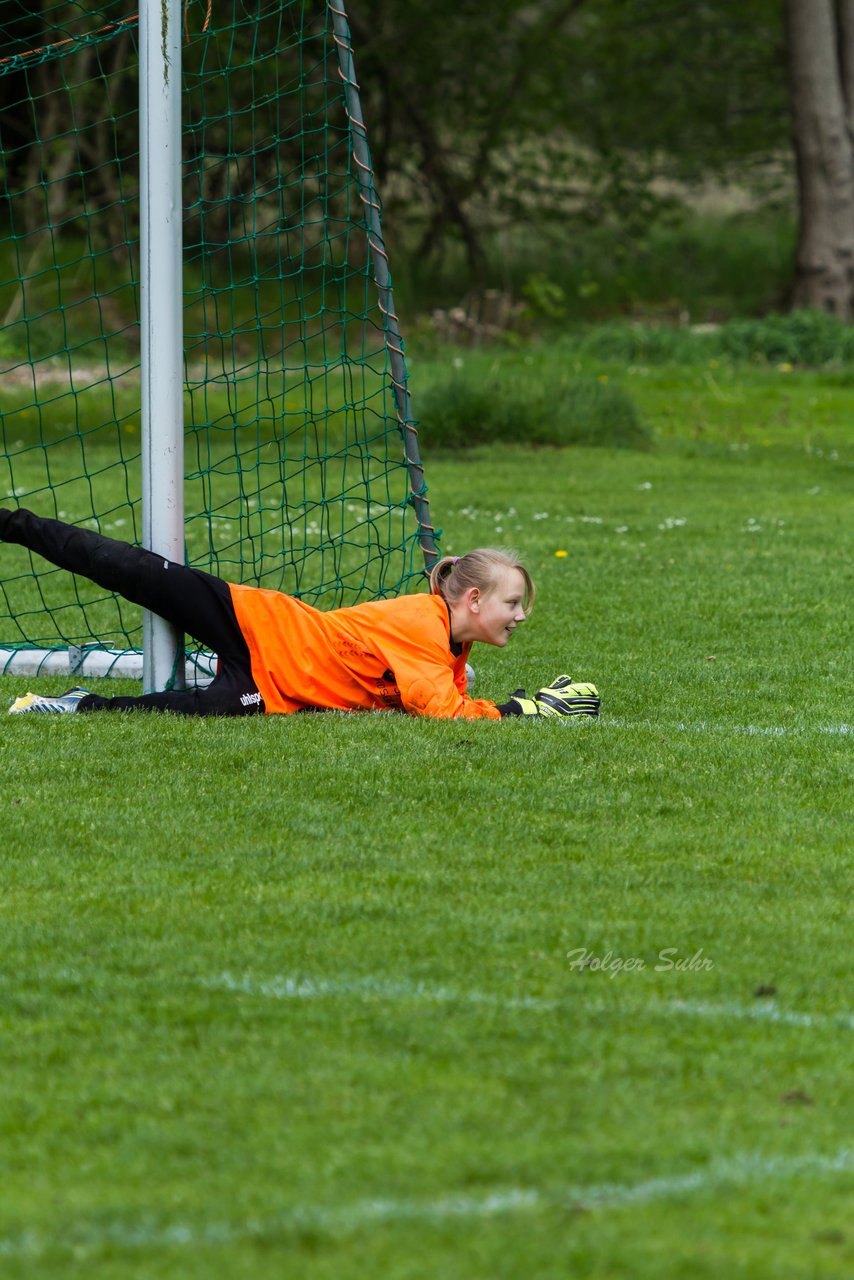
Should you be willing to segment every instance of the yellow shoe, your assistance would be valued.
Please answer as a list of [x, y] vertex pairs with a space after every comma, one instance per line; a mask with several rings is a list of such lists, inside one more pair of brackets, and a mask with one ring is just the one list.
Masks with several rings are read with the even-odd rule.
[[29, 692], [22, 696], [18, 697], [9, 709], [9, 714], [38, 713], [64, 713], [75, 712], [81, 699], [88, 696], [89, 690], [77, 687], [58, 697], [47, 697], [34, 694]]

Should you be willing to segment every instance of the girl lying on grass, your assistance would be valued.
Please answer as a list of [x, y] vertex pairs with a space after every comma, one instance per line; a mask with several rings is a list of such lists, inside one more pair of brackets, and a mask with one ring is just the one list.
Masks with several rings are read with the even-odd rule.
[[322, 612], [281, 592], [227, 583], [201, 570], [172, 562], [147, 550], [26, 511], [0, 509], [0, 541], [18, 544], [166, 619], [219, 655], [219, 672], [207, 688], [106, 698], [77, 687], [58, 699], [29, 694], [17, 699], [9, 713], [114, 710], [152, 710], [194, 715], [288, 714], [309, 709], [402, 710], [417, 717], [498, 719], [509, 716], [597, 716], [600, 705], [596, 688], [562, 676], [529, 700], [520, 689], [503, 705], [466, 695], [466, 661], [474, 641], [504, 648], [533, 605], [535, 590], [529, 572], [513, 553], [480, 548], [460, 557], [443, 557], [430, 572], [430, 594], [419, 593]]

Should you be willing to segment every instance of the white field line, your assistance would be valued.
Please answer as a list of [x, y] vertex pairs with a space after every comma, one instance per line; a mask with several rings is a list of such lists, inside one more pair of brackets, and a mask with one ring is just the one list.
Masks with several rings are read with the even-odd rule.
[[[441, 1004], [451, 1003], [536, 1012], [546, 1012], [572, 1008], [570, 992], [561, 999], [526, 995], [505, 996], [495, 993], [371, 976], [337, 979], [282, 976], [259, 980], [247, 975], [239, 977], [225, 972], [202, 982], [207, 989], [278, 1000], [359, 999]], [[854, 1030], [854, 1013], [822, 1014], [783, 1009], [767, 1000], [747, 1005], [731, 1002], [718, 1003], [675, 999], [638, 1006], [624, 1006], [613, 1009], [617, 1016], [677, 1017], [681, 1016], [741, 1021], [757, 1021], [813, 1029]], [[588, 1003], [583, 1008], [598, 1015], [615, 1007]]]
[[205, 988], [282, 1000], [308, 1000], [349, 997], [431, 1003], [458, 1003], [490, 1006], [500, 1008], [545, 1011], [558, 1007], [558, 1001], [531, 996], [503, 996], [493, 993], [457, 989], [420, 982], [387, 979], [374, 976], [345, 979], [324, 979], [290, 976], [278, 976], [265, 980], [257, 980], [249, 976], [236, 977], [226, 972], [203, 981]]
[[[822, 1028], [842, 1030], [854, 1030], [854, 1014], [845, 1012], [837, 1014], [814, 1014], [783, 1009], [772, 1003], [764, 1001], [755, 1005], [743, 1005], [733, 1002], [725, 1002], [719, 1004], [685, 1000], [673, 1000], [661, 1006], [661, 1011], [677, 1015], [768, 1022], [813, 1029]], [[647, 1012], [656, 1013], [657, 1006], [648, 1006]]]
[[697, 733], [714, 732], [733, 735], [778, 737], [791, 736], [798, 736], [814, 733], [829, 735], [844, 736], [854, 733], [854, 726], [844, 723], [837, 725], [785, 726], [732, 725], [703, 721], [693, 723], [681, 722], [664, 722], [647, 719], [639, 720], [631, 720], [619, 717], [604, 715], [600, 719], [603, 725], [621, 728]]
[[854, 1149], [844, 1148], [832, 1154], [810, 1153], [797, 1156], [763, 1155], [754, 1151], [715, 1161], [689, 1172], [648, 1178], [635, 1182], [580, 1183], [548, 1188], [522, 1187], [501, 1188], [480, 1194], [450, 1193], [429, 1200], [398, 1197], [368, 1198], [337, 1206], [296, 1205], [269, 1217], [215, 1222], [163, 1221], [150, 1214], [136, 1221], [96, 1222], [79, 1221], [57, 1235], [41, 1235], [31, 1231], [0, 1237], [0, 1258], [33, 1258], [54, 1250], [92, 1251], [105, 1248], [142, 1249], [213, 1246], [274, 1237], [308, 1229], [337, 1235], [377, 1224], [422, 1223], [427, 1224], [490, 1219], [507, 1215], [562, 1210], [620, 1210], [671, 1199], [755, 1186], [765, 1189], [770, 1181], [854, 1173]]

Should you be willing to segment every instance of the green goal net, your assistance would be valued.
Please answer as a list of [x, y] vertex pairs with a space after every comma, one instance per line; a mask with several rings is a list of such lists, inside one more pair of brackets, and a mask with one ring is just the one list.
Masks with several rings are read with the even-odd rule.
[[[182, 52], [183, 280], [173, 282], [184, 298], [185, 531], [187, 561], [227, 578], [288, 591], [324, 608], [416, 588], [435, 551], [375, 195], [343, 7], [297, 0], [187, 4]], [[130, 541], [140, 541], [139, 139], [137, 18], [121, 4], [49, 4], [36, 8], [7, 0], [0, 14], [0, 504], [27, 506]], [[0, 668], [22, 650], [66, 650], [96, 644], [111, 650], [139, 650], [139, 610], [14, 548], [0, 547]]]

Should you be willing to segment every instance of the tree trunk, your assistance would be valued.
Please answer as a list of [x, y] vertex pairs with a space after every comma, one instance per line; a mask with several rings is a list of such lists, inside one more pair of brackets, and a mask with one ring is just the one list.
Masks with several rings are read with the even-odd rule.
[[854, 0], [837, 0], [837, 7], [840, 48], [840, 63], [843, 95], [845, 103], [846, 117], [849, 134], [854, 137]]
[[793, 138], [797, 167], [799, 202], [799, 228], [793, 296], [793, 306], [821, 309], [847, 320], [854, 318], [854, 142], [850, 91], [852, 86], [851, 48], [852, 0], [789, 0], [785, 0]]

